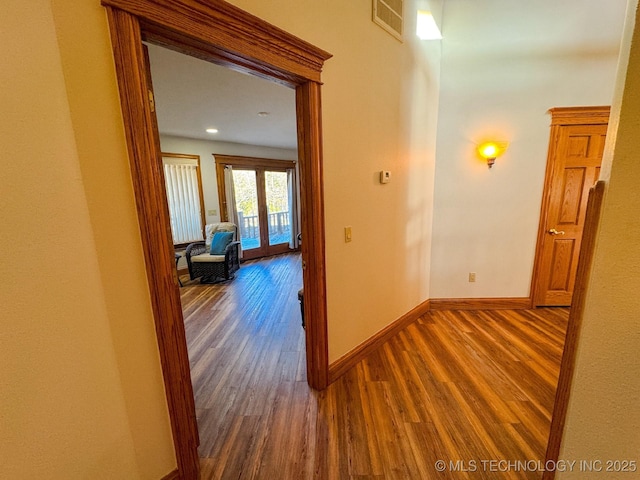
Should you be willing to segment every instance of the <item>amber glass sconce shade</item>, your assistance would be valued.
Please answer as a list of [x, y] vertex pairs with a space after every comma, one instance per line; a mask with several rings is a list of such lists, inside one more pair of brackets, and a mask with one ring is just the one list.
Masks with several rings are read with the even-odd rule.
[[477, 148], [477, 151], [480, 156], [487, 161], [488, 167], [491, 168], [494, 164], [496, 159], [506, 151], [508, 144], [505, 142], [489, 141], [481, 143]]

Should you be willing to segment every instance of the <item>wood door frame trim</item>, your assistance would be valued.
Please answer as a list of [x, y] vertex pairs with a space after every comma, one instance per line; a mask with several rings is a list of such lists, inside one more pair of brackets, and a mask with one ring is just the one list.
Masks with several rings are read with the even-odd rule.
[[[588, 280], [590, 275], [598, 228], [605, 189], [605, 182], [600, 180], [590, 189], [587, 207], [581, 247], [580, 251], [576, 281], [568, 323], [553, 411], [552, 415], [549, 439], [545, 456], [545, 466], [549, 460], [556, 464], [558, 460], [565, 424], [576, 361], [576, 357], [585, 305]], [[555, 470], [545, 470], [542, 480], [555, 480]]]
[[227, 165], [256, 166], [266, 168], [277, 168], [286, 169], [295, 168], [297, 162], [293, 160], [286, 160], [256, 157], [228, 155], [213, 153], [214, 161], [217, 164], [221, 163]]
[[610, 113], [610, 106], [591, 106], [587, 107], [556, 107], [548, 110], [552, 117], [552, 121], [551, 125], [578, 125], [601, 124], [608, 124]]
[[325, 51], [241, 9], [222, 0], [209, 1], [195, 0], [102, 0], [102, 5], [125, 11], [138, 18], [146, 40], [164, 47], [270, 80], [275, 80], [292, 88], [309, 81], [320, 83], [323, 63], [333, 55]]
[[199, 468], [197, 455], [198, 433], [195, 424], [195, 409], [190, 376], [183, 321], [176, 276], [171, 271], [176, 267], [169, 259], [173, 248], [160, 154], [160, 146], [157, 138], [155, 120], [149, 104], [149, 91], [146, 56], [143, 48], [140, 25], [137, 18], [121, 10], [107, 8], [107, 12], [119, 88], [121, 93], [121, 105], [139, 223], [157, 339], [178, 470], [187, 478], [197, 478]]
[[160, 158], [161, 148], [150, 103], [142, 40], [146, 40], [180, 52], [281, 83], [295, 89], [298, 134], [301, 200], [302, 232], [306, 240], [302, 246], [306, 322], [307, 376], [311, 388], [322, 389], [328, 385], [328, 356], [324, 222], [320, 80], [322, 66], [330, 54], [221, 0], [210, 2], [195, 0], [102, 0], [108, 19], [137, 209], [159, 351], [177, 462], [178, 477], [182, 479], [197, 479], [199, 468], [197, 450], [198, 436], [186, 341], [175, 265]]
[[221, 163], [214, 162], [215, 166], [218, 197], [219, 202], [220, 214], [220, 220], [227, 223], [228, 219], [225, 185], [224, 173], [225, 165]]
[[540, 213], [536, 246], [530, 291], [531, 304], [535, 307], [539, 304], [539, 296], [538, 285], [541, 274], [541, 254], [548, 220], [547, 216], [551, 197], [551, 187], [556, 166], [556, 148], [560, 133], [560, 127], [570, 125], [585, 125], [608, 124], [610, 113], [610, 106], [595, 106], [593, 107], [558, 107], [547, 110], [551, 115], [551, 122], [550, 137]]

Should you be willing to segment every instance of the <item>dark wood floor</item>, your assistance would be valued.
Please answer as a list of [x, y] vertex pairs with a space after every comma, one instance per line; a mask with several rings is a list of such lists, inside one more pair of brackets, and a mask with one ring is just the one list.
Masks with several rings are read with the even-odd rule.
[[[418, 320], [324, 391], [314, 393], [306, 384], [303, 334], [296, 291], [302, 286], [299, 255], [286, 255], [244, 264], [232, 283], [208, 286], [191, 283], [181, 288], [201, 442], [201, 478], [316, 479], [462, 479], [541, 478], [541, 473], [528, 468], [508, 468], [508, 472], [495, 471], [505, 465], [488, 461], [541, 460], [544, 456], [568, 310], [555, 309], [484, 311], [432, 311]], [[471, 470], [476, 472], [450, 472], [450, 461]], [[438, 473], [435, 461], [444, 459], [447, 469]]]

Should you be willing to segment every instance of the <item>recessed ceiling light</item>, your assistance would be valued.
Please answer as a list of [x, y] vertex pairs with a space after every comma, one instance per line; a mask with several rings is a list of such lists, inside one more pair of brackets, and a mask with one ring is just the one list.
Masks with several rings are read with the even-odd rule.
[[214, 128], [207, 128], [206, 131], [207, 133], [214, 134], [218, 133], [218, 129]]
[[261, 111], [260, 113], [259, 111], [257, 115], [261, 117], [265, 117], [269, 115], [270, 113], [265, 111]]

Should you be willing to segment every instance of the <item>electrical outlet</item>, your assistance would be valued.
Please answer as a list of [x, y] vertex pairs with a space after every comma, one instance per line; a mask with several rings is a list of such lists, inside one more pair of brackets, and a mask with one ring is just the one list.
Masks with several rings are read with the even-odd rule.
[[209, 215], [207, 216], [217, 216], [217, 210], [213, 209], [215, 210], [208, 210], [207, 214]]
[[350, 226], [348, 226], [344, 228], [344, 231], [345, 243], [348, 243], [352, 241], [352, 227]]
[[468, 281], [472, 283], [475, 282], [476, 282], [476, 273], [474, 272], [470, 272], [469, 274]]

